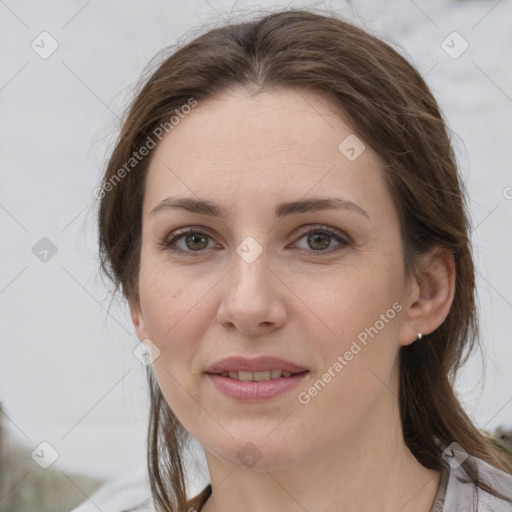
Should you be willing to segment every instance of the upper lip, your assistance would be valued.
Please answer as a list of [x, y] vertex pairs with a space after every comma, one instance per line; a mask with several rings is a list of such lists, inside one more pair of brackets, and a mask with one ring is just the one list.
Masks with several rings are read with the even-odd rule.
[[296, 365], [292, 363], [276, 357], [268, 356], [261, 356], [257, 358], [250, 359], [239, 356], [234, 356], [217, 361], [206, 369], [206, 373], [215, 373], [213, 374], [232, 371], [244, 371], [257, 372], [266, 371], [274, 369], [279, 369], [293, 373], [300, 373], [308, 370], [304, 368]]

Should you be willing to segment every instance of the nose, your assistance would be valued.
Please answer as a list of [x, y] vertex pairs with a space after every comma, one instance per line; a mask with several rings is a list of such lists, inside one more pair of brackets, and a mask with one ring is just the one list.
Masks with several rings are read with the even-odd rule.
[[248, 263], [235, 252], [233, 258], [233, 265], [224, 282], [223, 294], [217, 315], [217, 319], [219, 323], [229, 329], [238, 329], [241, 333], [254, 336], [267, 333], [281, 328], [286, 322], [287, 313], [283, 294], [285, 288], [277, 273], [269, 267], [267, 259], [264, 252], [254, 262]]

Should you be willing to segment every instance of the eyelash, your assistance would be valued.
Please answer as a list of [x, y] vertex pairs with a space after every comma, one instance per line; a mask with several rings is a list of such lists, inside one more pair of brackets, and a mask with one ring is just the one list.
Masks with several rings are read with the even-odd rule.
[[[206, 249], [195, 251], [186, 251], [173, 247], [176, 243], [179, 240], [188, 234], [197, 234], [206, 235], [209, 239], [213, 238], [209, 234], [194, 227], [180, 228], [166, 238], [159, 244], [163, 250], [170, 251], [179, 254], [186, 254], [195, 257], [202, 256]], [[307, 251], [314, 256], [322, 256], [326, 254], [329, 255], [336, 251], [351, 245], [351, 241], [347, 235], [346, 238], [342, 237], [338, 231], [328, 227], [319, 225], [313, 227], [308, 230], [301, 233], [298, 239], [299, 240], [305, 236], [311, 234], [325, 233], [340, 243], [340, 246], [334, 248], [314, 251], [314, 250]], [[308, 249], [300, 249], [304, 251]]]

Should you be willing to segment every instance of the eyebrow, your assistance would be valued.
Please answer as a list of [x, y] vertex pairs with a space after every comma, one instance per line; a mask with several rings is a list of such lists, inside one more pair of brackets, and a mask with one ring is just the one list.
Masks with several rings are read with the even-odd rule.
[[[357, 204], [347, 200], [339, 198], [314, 198], [312, 199], [303, 199], [295, 201], [279, 203], [275, 209], [275, 217], [282, 218], [289, 215], [331, 209], [343, 209], [356, 212], [370, 219], [368, 214]], [[162, 201], [150, 211], [150, 217], [161, 211], [169, 209], [183, 209], [190, 212], [216, 217], [225, 218], [226, 214], [225, 210], [219, 205], [210, 201], [187, 197], [180, 198], [172, 197], [168, 197]]]

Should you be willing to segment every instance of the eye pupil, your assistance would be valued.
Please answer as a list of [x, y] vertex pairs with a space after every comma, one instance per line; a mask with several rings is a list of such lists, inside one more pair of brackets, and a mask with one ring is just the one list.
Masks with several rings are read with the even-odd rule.
[[[199, 250], [204, 249], [207, 245], [207, 237], [196, 233], [197, 234], [190, 234], [186, 235], [186, 237], [185, 241], [188, 247], [192, 250]], [[198, 247], [191, 247], [187, 244], [192, 241], [192, 243], [198, 243], [202, 246]], [[205, 244], [201, 245], [201, 241], [205, 242], [203, 243]]]
[[[308, 242], [311, 246], [312, 248], [317, 249], [324, 249], [328, 247], [330, 242], [330, 235], [322, 233], [316, 233], [312, 234], [308, 234]], [[318, 241], [320, 246], [314, 246]], [[325, 243], [320, 242], [323, 236], [323, 238]], [[313, 245], [310, 244], [312, 243]]]

